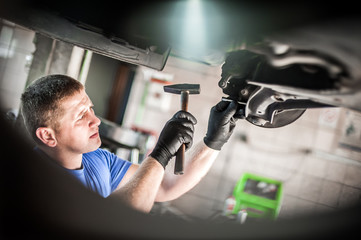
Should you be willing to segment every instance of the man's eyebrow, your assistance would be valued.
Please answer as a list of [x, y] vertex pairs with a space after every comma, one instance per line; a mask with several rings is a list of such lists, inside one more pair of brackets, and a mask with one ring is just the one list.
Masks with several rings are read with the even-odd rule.
[[82, 110], [77, 114], [76, 113], [76, 118], [80, 117], [82, 115], [86, 113], [84, 112], [87, 112], [89, 108], [90, 106], [90, 108], [94, 107], [94, 105], [90, 99], [89, 98], [89, 103], [88, 107], [87, 107]]
[[77, 115], [76, 113], [76, 118], [77, 118], [84, 114], [87, 110], [85, 107], [83, 110], [81, 110]]

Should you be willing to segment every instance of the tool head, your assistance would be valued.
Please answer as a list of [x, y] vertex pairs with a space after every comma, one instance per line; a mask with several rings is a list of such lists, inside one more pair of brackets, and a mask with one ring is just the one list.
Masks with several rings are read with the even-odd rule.
[[200, 84], [173, 84], [175, 85], [170, 85], [164, 86], [164, 91], [167, 92], [176, 94], [180, 94], [185, 91], [186, 91], [190, 94], [199, 94], [200, 92]]

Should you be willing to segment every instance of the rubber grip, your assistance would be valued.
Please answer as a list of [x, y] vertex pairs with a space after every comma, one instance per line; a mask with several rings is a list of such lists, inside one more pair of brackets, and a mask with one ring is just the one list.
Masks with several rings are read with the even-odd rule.
[[[182, 144], [178, 151], [177, 150], [176, 157], [174, 170], [174, 174], [177, 175], [181, 175], [185, 172], [183, 170], [184, 166], [185, 148], [185, 144]], [[188, 106], [189, 92], [187, 91], [182, 91], [181, 94], [181, 108], [183, 111], [187, 111], [188, 110]]]
[[178, 175], [182, 175], [184, 173], [183, 169], [184, 161], [185, 150], [185, 146], [183, 143], [179, 149], [176, 154], [175, 166], [174, 170], [174, 174]]

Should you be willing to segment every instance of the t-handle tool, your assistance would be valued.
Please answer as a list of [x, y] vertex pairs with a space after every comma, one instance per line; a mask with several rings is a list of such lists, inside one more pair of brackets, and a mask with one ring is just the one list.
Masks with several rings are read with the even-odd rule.
[[[188, 104], [189, 94], [199, 94], [200, 92], [200, 85], [198, 84], [173, 84], [175, 85], [170, 85], [164, 86], [164, 91], [167, 92], [175, 94], [180, 94], [181, 96], [181, 110], [186, 111], [188, 111]], [[174, 174], [179, 175], [183, 174], [184, 155], [185, 153], [185, 144], [182, 144], [182, 145], [176, 154], [176, 159], [175, 163]]]

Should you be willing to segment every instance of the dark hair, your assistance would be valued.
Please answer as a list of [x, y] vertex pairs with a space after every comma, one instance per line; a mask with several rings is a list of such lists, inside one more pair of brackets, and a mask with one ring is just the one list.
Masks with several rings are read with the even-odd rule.
[[36, 136], [36, 130], [40, 127], [51, 127], [57, 130], [57, 119], [62, 113], [61, 109], [59, 109], [58, 103], [65, 98], [71, 96], [76, 92], [78, 92], [85, 87], [78, 81], [68, 76], [57, 74], [55, 75], [49, 75], [40, 78], [27, 87], [21, 97], [21, 112], [23, 116], [25, 125], [30, 135], [37, 143], [41, 143]]

